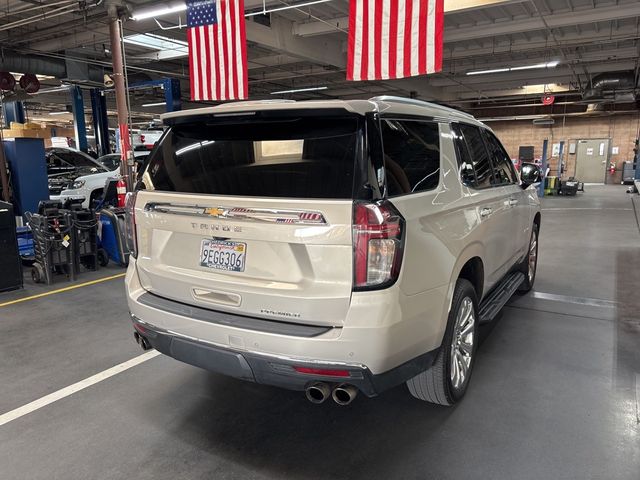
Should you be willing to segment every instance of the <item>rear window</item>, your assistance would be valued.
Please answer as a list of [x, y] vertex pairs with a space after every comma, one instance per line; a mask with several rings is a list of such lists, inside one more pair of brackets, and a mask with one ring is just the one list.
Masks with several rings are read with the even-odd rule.
[[167, 132], [154, 152], [141, 178], [140, 189], [205, 194], [270, 197], [351, 199], [353, 191], [359, 123], [357, 118], [345, 117], [316, 117], [279, 118], [275, 120], [231, 123], [209, 123], [205, 121], [175, 125]]

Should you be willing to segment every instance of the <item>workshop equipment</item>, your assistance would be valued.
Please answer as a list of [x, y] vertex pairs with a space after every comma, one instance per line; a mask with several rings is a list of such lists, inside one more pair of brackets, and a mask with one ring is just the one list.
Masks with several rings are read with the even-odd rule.
[[75, 254], [74, 261], [74, 270], [77, 275], [81, 272], [81, 267], [93, 271], [98, 270], [99, 258], [97, 240], [97, 230], [98, 223], [95, 212], [90, 209], [85, 209], [81, 207], [81, 203], [69, 204], [68, 212], [70, 216], [72, 228], [72, 240], [74, 247]]
[[0, 202], [0, 273], [0, 291], [17, 289], [23, 287], [23, 280], [22, 269], [18, 247], [15, 218], [12, 204], [5, 202]]
[[53, 282], [54, 274], [63, 274], [71, 281], [75, 280], [74, 260], [75, 254], [74, 247], [71, 216], [69, 212], [49, 205], [40, 208], [41, 213], [33, 214], [28, 211], [25, 215], [33, 234], [35, 257], [31, 272], [32, 278], [35, 283], [45, 282], [48, 286]]

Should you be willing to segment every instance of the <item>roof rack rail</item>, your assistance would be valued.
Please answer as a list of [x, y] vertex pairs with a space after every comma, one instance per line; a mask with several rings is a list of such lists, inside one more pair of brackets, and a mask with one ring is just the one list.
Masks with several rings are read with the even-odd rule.
[[467, 113], [453, 108], [434, 103], [432, 103], [421, 100], [403, 97], [387, 95], [371, 97], [369, 100], [374, 102], [379, 101], [384, 102], [384, 101], [400, 103], [411, 105], [428, 107], [433, 108], [441, 109], [445, 111], [453, 113], [466, 117], [474, 119], [473, 115]]

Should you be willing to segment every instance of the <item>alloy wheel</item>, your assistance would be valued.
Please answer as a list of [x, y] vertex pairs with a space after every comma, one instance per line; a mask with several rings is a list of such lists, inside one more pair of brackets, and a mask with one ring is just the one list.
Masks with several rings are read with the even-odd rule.
[[457, 312], [454, 328], [451, 347], [450, 372], [450, 377], [453, 387], [457, 389], [461, 388], [464, 384], [468, 376], [473, 353], [475, 324], [476, 324], [475, 314], [472, 300], [468, 297], [464, 297]]
[[535, 275], [537, 263], [537, 233], [534, 231], [532, 235], [529, 251], [528, 266], [528, 279], [530, 284], [532, 283]]

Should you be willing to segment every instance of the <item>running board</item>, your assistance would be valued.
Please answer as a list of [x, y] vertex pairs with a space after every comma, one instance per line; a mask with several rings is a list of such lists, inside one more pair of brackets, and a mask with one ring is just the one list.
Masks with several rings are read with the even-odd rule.
[[503, 281], [481, 302], [479, 309], [479, 323], [482, 324], [492, 321], [526, 278], [522, 272], [513, 272], [503, 279]]

